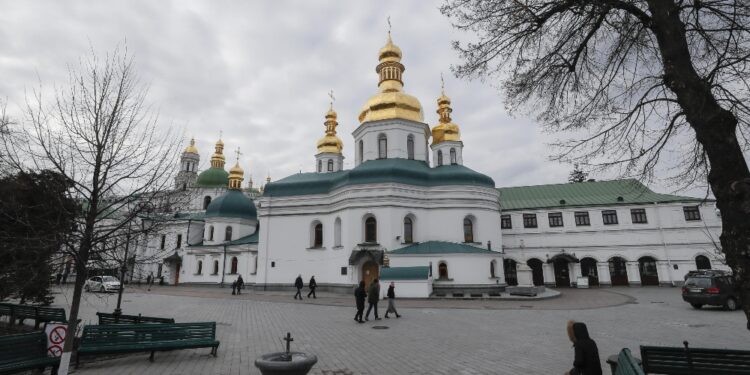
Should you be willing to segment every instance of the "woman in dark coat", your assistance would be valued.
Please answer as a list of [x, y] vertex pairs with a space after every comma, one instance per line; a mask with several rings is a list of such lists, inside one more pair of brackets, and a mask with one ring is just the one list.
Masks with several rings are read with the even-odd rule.
[[402, 316], [398, 314], [398, 313], [395, 307], [395, 290], [394, 292], [395, 287], [394, 282], [391, 282], [388, 288], [387, 292], [388, 304], [388, 308], [385, 314], [385, 318], [389, 318], [388, 314], [391, 313], [395, 314], [398, 319]]
[[355, 290], [355, 296], [357, 312], [354, 318], [354, 320], [360, 323], [364, 323], [363, 318], [362, 320], [365, 304], [365, 300], [367, 296], [365, 289], [365, 284], [362, 280], [359, 285]]
[[569, 338], [573, 343], [575, 351], [574, 366], [566, 375], [602, 375], [602, 370], [597, 345], [590, 337], [586, 326], [584, 323], [568, 321], [567, 330]]

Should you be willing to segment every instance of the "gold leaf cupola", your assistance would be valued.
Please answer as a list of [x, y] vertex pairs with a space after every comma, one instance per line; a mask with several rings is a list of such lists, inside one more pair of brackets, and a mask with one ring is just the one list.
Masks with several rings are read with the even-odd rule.
[[239, 158], [240, 152], [238, 147], [237, 152], [237, 160], [235, 164], [229, 171], [229, 189], [237, 190], [241, 190], [242, 181], [244, 180], [244, 170], [240, 167], [239, 162]]
[[317, 149], [318, 153], [327, 153], [342, 154], [343, 143], [337, 135], [336, 128], [338, 126], [337, 117], [337, 113], [333, 110], [331, 102], [331, 106], [325, 116], [325, 136], [319, 139], [317, 143]]
[[215, 145], [215, 152], [211, 158], [211, 168], [216, 168], [223, 169], [225, 164], [225, 158], [223, 154], [224, 143], [220, 138]]
[[405, 67], [401, 63], [402, 53], [400, 48], [394, 44], [389, 31], [386, 45], [379, 50], [379, 63], [376, 68], [376, 72], [380, 75], [378, 85], [380, 92], [369, 99], [362, 109], [358, 118], [361, 123], [390, 119], [404, 119], [423, 123], [423, 112], [420, 102], [414, 97], [405, 93], [403, 89], [404, 84], [402, 77]]
[[452, 111], [450, 98], [446, 96], [443, 88], [441, 95], [437, 100], [438, 108], [436, 112], [439, 114], [439, 124], [432, 128], [432, 143], [433, 145], [448, 141], [460, 141], [460, 128], [454, 123], [453, 123], [450, 115]]
[[184, 151], [186, 153], [199, 154], [199, 152], [196, 146], [195, 145], [195, 139], [193, 138], [191, 138], [189, 146], [188, 145]]

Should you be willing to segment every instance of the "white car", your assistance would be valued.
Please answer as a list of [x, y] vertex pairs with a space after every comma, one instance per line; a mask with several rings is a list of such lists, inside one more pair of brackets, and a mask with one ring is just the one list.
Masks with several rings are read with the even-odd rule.
[[88, 279], [85, 283], [84, 287], [85, 291], [89, 292], [94, 291], [105, 292], [116, 291], [120, 289], [121, 285], [120, 281], [116, 278], [112, 276], [95, 276]]

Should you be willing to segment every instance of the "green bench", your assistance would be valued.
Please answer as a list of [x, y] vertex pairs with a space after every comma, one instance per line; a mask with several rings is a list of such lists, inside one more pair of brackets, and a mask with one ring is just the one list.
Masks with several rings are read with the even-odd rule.
[[131, 324], [154, 323], [163, 323], [172, 324], [176, 322], [173, 318], [167, 318], [153, 317], [138, 315], [131, 315], [117, 314], [97, 312], [98, 320], [98, 325], [121, 324]]
[[105, 354], [111, 354], [141, 352], [151, 352], [149, 360], [153, 361], [155, 352], [182, 349], [212, 347], [211, 355], [216, 356], [219, 342], [215, 337], [216, 322], [199, 322], [197, 323], [133, 324], [126, 325], [122, 324], [110, 325], [88, 325], [84, 327], [76, 357], [76, 367], [78, 367], [81, 356]]
[[645, 374], [641, 367], [641, 361], [632, 356], [630, 349], [624, 347], [619, 354], [610, 356], [607, 360], [607, 362], [610, 366], [612, 375], [645, 375]]
[[722, 349], [688, 348], [688, 341], [683, 341], [684, 347], [668, 347], [640, 346], [644, 373], [687, 375], [703, 375], [707, 374], [716, 375], [750, 375], [750, 351]]
[[33, 332], [4, 336], [0, 336], [0, 374], [11, 374], [38, 369], [43, 370], [48, 367], [52, 367], [52, 374], [56, 374], [60, 359], [56, 357], [49, 357], [47, 353], [47, 338], [43, 332]]
[[39, 328], [40, 323], [56, 322], [67, 323], [67, 317], [63, 308], [58, 308], [39, 306], [24, 305], [7, 303], [0, 303], [0, 316], [10, 316], [10, 323], [13, 324], [17, 319], [19, 324], [22, 324], [25, 319], [35, 319], [35, 329]]

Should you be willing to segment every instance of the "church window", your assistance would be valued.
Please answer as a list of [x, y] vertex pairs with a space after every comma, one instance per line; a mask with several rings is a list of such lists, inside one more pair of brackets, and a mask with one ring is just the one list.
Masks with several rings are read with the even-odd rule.
[[214, 260], [213, 267], [213, 275], [218, 275], [219, 271], [219, 262], [218, 260]]
[[492, 278], [496, 278], [496, 261], [494, 260], [493, 259], [490, 263], [490, 277]]
[[332, 159], [329, 159], [327, 163], [327, 168], [328, 172], [333, 172], [334, 168], [334, 163]]
[[413, 223], [411, 218], [405, 216], [404, 221], [404, 243], [412, 243], [413, 241]]
[[537, 228], [537, 221], [536, 214], [523, 214], [523, 220], [524, 228]]
[[472, 219], [468, 217], [467, 217], [463, 219], [464, 241], [465, 242], [469, 243], [474, 242], [473, 223]]
[[709, 258], [703, 255], [698, 255], [695, 259], [697, 269], [699, 270], [706, 269], [711, 269], [711, 264]]
[[209, 196], [205, 196], [203, 202], [203, 208], [204, 210], [208, 208], [208, 207], [211, 202], [211, 197]]
[[442, 150], [438, 150], [437, 157], [437, 164], [438, 166], [442, 166], [443, 164], [443, 159]]
[[197, 265], [196, 274], [200, 275], [202, 274], [202, 270], [203, 262], [199, 260], [197, 263]]
[[237, 274], [238, 268], [238, 258], [236, 257], [232, 257], [231, 262], [230, 274]]
[[387, 139], [385, 134], [380, 134], [378, 137], [378, 158], [383, 159], [387, 158]]
[[177, 237], [177, 243], [176, 248], [181, 248], [182, 242], [182, 234], [178, 234]]
[[575, 212], [574, 214], [576, 226], [589, 226], [590, 224], [590, 220], [589, 213], [587, 212]]
[[647, 218], [645, 209], [631, 209], [631, 215], [632, 223], [647, 223]]
[[318, 223], [314, 225], [313, 242], [312, 247], [315, 248], [319, 248], [323, 246], [323, 228], [322, 224], [318, 222]]
[[603, 210], [602, 212], [602, 216], [603, 224], [606, 225], [611, 225], [618, 224], [617, 211], [615, 210]]
[[449, 278], [448, 275], [448, 268], [446, 263], [444, 262], [440, 262], [438, 266], [438, 271], [439, 279], [442, 280], [446, 280]]
[[212, 226], [210, 226], [208, 232], [208, 239], [209, 241], [213, 241], [214, 237], [214, 227]]
[[512, 225], [511, 216], [509, 215], [501, 215], [501, 229], [512, 229]]
[[685, 219], [687, 221], [697, 221], [701, 220], [700, 212], [698, 206], [687, 206], [683, 208]]
[[549, 226], [552, 227], [561, 227], [564, 225], [563, 222], [563, 217], [561, 212], [553, 212], [548, 214]]
[[368, 217], [365, 222], [365, 242], [373, 243], [377, 242], [377, 225], [375, 217]]
[[456, 152], [455, 148], [451, 148], [450, 151], [450, 161], [451, 165], [453, 165], [457, 164], [457, 161]]
[[317, 166], [317, 170], [319, 173], [322, 172], [322, 160], [318, 160]]
[[225, 230], [225, 241], [231, 241], [232, 237], [232, 228], [231, 226], [227, 226]]
[[358, 158], [360, 163], [363, 162], [363, 142], [364, 141], [360, 140], [358, 146]]
[[337, 217], [334, 223], [334, 246], [338, 247], [341, 246], [341, 219]]
[[408, 135], [407, 140], [407, 155], [408, 159], [413, 160], [414, 158], [414, 139], [413, 135]]
[[166, 239], [166, 235], [161, 235], [160, 249], [165, 249]]

